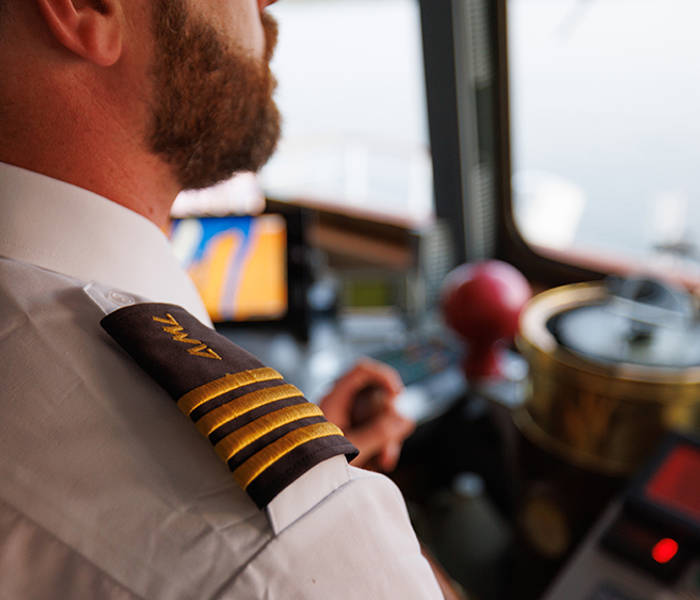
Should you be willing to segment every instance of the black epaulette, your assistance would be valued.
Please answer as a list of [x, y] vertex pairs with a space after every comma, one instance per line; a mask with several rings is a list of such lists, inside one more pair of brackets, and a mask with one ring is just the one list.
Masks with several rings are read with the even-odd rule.
[[287, 383], [278, 372], [261, 364], [255, 357], [203, 324], [182, 308], [173, 304], [134, 304], [113, 312], [101, 321], [102, 326], [133, 358], [149, 374], [175, 399], [179, 408], [210, 441], [219, 457], [227, 463], [236, 480], [260, 508], [264, 507], [281, 491], [315, 465], [333, 456], [345, 454], [349, 460], [357, 456], [357, 450], [343, 435], [340, 429], [327, 421], [318, 407], [307, 401], [296, 387]]

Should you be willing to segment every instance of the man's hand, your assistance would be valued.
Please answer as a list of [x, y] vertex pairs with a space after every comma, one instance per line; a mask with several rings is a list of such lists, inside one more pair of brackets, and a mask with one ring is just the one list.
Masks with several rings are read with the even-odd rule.
[[[362, 467], [375, 457], [378, 468], [383, 471], [390, 471], [394, 469], [398, 461], [403, 440], [414, 430], [415, 424], [398, 413], [395, 407], [395, 399], [404, 387], [397, 372], [387, 365], [367, 359], [363, 359], [337, 381], [327, 395], [321, 400], [320, 405], [327, 419], [341, 428], [348, 440], [358, 448], [360, 453], [353, 463], [354, 466]], [[376, 386], [385, 396], [385, 400], [379, 413], [367, 422], [356, 427], [351, 422], [352, 407], [358, 392], [369, 386]]]

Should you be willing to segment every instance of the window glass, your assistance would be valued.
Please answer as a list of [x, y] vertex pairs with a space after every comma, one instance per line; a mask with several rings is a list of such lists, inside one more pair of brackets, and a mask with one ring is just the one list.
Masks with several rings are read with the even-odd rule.
[[279, 42], [272, 66], [279, 83], [276, 99], [283, 116], [283, 134], [278, 151], [260, 176], [267, 194], [276, 198], [336, 205], [367, 213], [421, 221], [433, 214], [432, 185], [426, 116], [419, 9], [417, 0], [286, 0], [270, 7], [280, 26]]
[[508, 0], [508, 11], [514, 216], [526, 240], [545, 247], [589, 252], [594, 255], [661, 261], [671, 260], [697, 272], [700, 219], [700, 40], [696, 26], [700, 20], [700, 2], [691, 0]]

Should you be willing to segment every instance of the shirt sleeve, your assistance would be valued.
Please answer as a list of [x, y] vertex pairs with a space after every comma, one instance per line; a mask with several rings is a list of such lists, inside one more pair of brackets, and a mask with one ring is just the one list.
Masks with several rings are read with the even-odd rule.
[[258, 555], [245, 566], [221, 596], [227, 598], [258, 598], [291, 600], [324, 599], [401, 600], [443, 598], [428, 563], [421, 554], [419, 545], [410, 523], [404, 501], [397, 487], [387, 477], [347, 466], [347, 481], [274, 537]]

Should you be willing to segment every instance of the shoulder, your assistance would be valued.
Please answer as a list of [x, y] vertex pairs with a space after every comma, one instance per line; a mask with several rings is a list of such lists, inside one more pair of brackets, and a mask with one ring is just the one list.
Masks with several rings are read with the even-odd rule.
[[[344, 482], [291, 523], [287, 521], [275, 524], [285, 526], [265, 548], [248, 563], [226, 591], [233, 597], [268, 597], [289, 600], [371, 598], [379, 600], [400, 598], [408, 600], [438, 599], [442, 597], [429, 565], [422, 555], [419, 545], [411, 526], [402, 496], [394, 484], [384, 476], [337, 463], [336, 467], [345, 469]], [[293, 496], [285, 491], [268, 506], [274, 524], [277, 514], [282, 512], [284, 503], [292, 500]], [[327, 483], [332, 486], [333, 477], [328, 477]]]
[[[239, 488], [196, 430], [184, 419], [166, 393], [100, 328], [101, 311], [83, 292], [84, 283], [14, 261], [0, 260], [0, 346], [4, 359], [0, 363], [0, 376], [4, 381], [0, 404], [3, 414], [3, 434], [0, 438], [0, 500], [68, 549], [72, 549], [117, 582], [141, 596], [157, 598], [206, 597], [270, 540], [273, 534], [266, 517]], [[50, 565], [41, 561], [43, 546], [30, 558], [37, 565]], [[51, 578], [52, 572], [37, 568], [34, 576]], [[0, 571], [0, 582], [6, 577], [12, 575]]]

